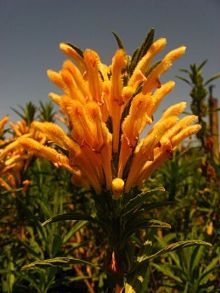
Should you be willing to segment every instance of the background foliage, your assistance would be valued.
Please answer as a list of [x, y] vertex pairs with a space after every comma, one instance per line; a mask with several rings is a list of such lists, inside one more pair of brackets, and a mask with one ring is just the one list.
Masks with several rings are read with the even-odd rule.
[[[10, 191], [1, 186], [0, 195], [0, 283], [1, 292], [73, 292], [107, 292], [110, 285], [102, 268], [106, 254], [107, 240], [102, 238], [100, 228], [93, 225], [93, 230], [88, 220], [56, 222], [43, 227], [41, 223], [58, 214], [69, 213], [75, 210], [92, 215], [94, 202], [89, 192], [74, 187], [71, 182], [69, 174], [63, 170], [57, 169], [45, 160], [32, 157], [25, 169], [21, 169], [19, 182]], [[153, 254], [171, 242], [194, 239], [204, 240], [211, 243], [213, 247], [189, 247], [150, 259], [140, 269], [140, 277], [137, 286], [139, 292], [187, 292], [191, 293], [204, 292], [220, 292], [220, 216], [219, 212], [220, 202], [219, 190], [220, 168], [219, 161], [213, 160], [212, 149], [207, 147], [210, 140], [209, 126], [206, 118], [209, 113], [207, 98], [207, 84], [215, 79], [211, 78], [204, 84], [201, 71], [205, 63], [198, 65], [192, 65], [189, 70], [181, 70], [191, 78], [180, 77], [191, 86], [192, 112], [197, 115], [204, 128], [195, 141], [189, 141], [175, 152], [172, 159], [156, 172], [146, 184], [145, 189], [153, 189], [146, 202], [145, 206], [148, 219], [155, 218], [171, 224], [171, 229], [156, 228], [152, 230], [145, 229], [137, 232], [131, 239], [135, 244], [136, 250], [141, 254]], [[33, 119], [52, 121], [56, 120], [57, 115], [51, 105], [41, 103], [38, 107], [30, 103], [15, 112], [29, 125]], [[16, 135], [12, 130], [6, 129], [1, 135], [3, 140]], [[40, 263], [40, 260], [54, 258], [54, 262]], [[30, 183], [25, 189], [23, 184], [27, 179]], [[144, 242], [144, 252], [139, 250]], [[32, 261], [36, 265], [29, 266]], [[125, 292], [130, 292], [128, 287]]]

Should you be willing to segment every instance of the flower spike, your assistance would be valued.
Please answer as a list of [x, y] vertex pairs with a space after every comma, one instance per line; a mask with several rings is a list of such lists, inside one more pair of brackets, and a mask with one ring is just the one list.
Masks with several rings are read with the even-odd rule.
[[[103, 190], [111, 191], [114, 199], [119, 199], [123, 193], [129, 193], [132, 188], [141, 187], [143, 183], [165, 160], [169, 159], [176, 146], [184, 139], [199, 131], [200, 126], [194, 123], [197, 116], [191, 115], [179, 119], [186, 106], [185, 102], [176, 103], [167, 109], [161, 116], [158, 122], [153, 122], [153, 115], [158, 108], [163, 98], [171, 92], [175, 85], [173, 81], [161, 83], [160, 78], [187, 49], [183, 46], [171, 51], [159, 62], [152, 64], [153, 59], [163, 50], [167, 42], [166, 38], [161, 38], [153, 42], [153, 29], [141, 47], [131, 57], [127, 55], [123, 46], [119, 46], [112, 58], [112, 63], [108, 66], [102, 63], [99, 54], [91, 49], [81, 50], [72, 44], [60, 43], [60, 50], [73, 59], [64, 61], [61, 69], [57, 72], [51, 70], [47, 71], [49, 79], [59, 87], [63, 93], [59, 95], [51, 92], [49, 96], [60, 108], [68, 127], [67, 133], [61, 127], [50, 122], [33, 122], [31, 126], [32, 130], [25, 136], [21, 136], [0, 152], [0, 158], [5, 160], [10, 152], [17, 147], [22, 147], [39, 156], [49, 159], [56, 166], [65, 168], [72, 173], [72, 182], [77, 185], [94, 190], [97, 194], [101, 194]], [[20, 129], [14, 128], [19, 137], [21, 135]], [[51, 142], [60, 147], [60, 151], [53, 147]], [[0, 123], [5, 124], [6, 119]], [[16, 160], [10, 162], [14, 164]]]

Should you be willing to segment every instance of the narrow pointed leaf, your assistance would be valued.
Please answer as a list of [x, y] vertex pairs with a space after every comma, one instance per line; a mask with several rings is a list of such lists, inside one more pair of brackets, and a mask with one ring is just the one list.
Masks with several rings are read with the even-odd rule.
[[157, 271], [158, 271], [169, 277], [177, 282], [181, 284], [182, 282], [181, 278], [180, 278], [174, 274], [170, 268], [170, 266], [165, 264], [163, 265], [159, 265], [155, 263], [154, 263], [151, 265], [157, 269]]
[[89, 221], [78, 221], [68, 232], [64, 237], [63, 239], [63, 243], [65, 243], [78, 231], [85, 226], [88, 222]]
[[137, 64], [140, 60], [146, 53], [152, 44], [153, 43], [155, 30], [152, 28], [147, 35], [142, 44], [140, 47], [141, 48], [136, 49], [133, 55], [132, 56], [130, 67], [129, 70], [131, 75], [134, 70]]
[[189, 74], [191, 72], [189, 70], [182, 68], [181, 67], [180, 72], [183, 72]]
[[196, 245], [198, 245], [213, 246], [209, 243], [201, 240], [189, 240], [185, 241], [181, 241], [173, 243], [155, 253], [155, 254], [147, 256], [142, 256], [137, 258], [138, 263], [140, 263], [140, 264], [151, 259], [153, 259], [160, 256], [176, 250], [182, 248], [188, 247]]
[[18, 111], [12, 107], [10, 107], [11, 111], [12, 109], [14, 113], [15, 112], [20, 118], [25, 119], [25, 116]]
[[152, 28], [147, 35], [142, 44], [139, 52], [138, 61], [144, 56], [152, 44], [153, 43], [155, 30]]
[[198, 67], [198, 71], [200, 71], [204, 66], [207, 62], [209, 60], [204, 60]]
[[124, 46], [122, 41], [118, 35], [114, 32], [111, 33], [114, 35], [114, 36], [116, 40], [117, 44], [120, 49], [124, 49]]
[[190, 261], [190, 265], [189, 267], [191, 271], [192, 273], [196, 267], [199, 267], [199, 263], [201, 259], [201, 258], [203, 255], [203, 248], [205, 247], [200, 246], [196, 246], [198, 247], [195, 247], [192, 253], [192, 254]]
[[67, 43], [67, 45], [68, 45], [74, 49], [82, 58], [83, 56], [83, 51], [81, 49], [74, 45], [70, 43]]
[[214, 271], [219, 271], [220, 269], [220, 265], [216, 265], [216, 266], [207, 271], [203, 274], [202, 275], [199, 279], [200, 283], [205, 285], [205, 284], [208, 280], [210, 276], [209, 275]]
[[152, 220], [149, 221], [147, 225], [147, 227], [152, 228], [150, 227], [159, 228], [166, 228], [170, 229], [171, 227], [172, 226], [168, 223], [157, 220], [152, 219]]
[[207, 59], [203, 61], [198, 67], [198, 71], [199, 71], [205, 66], [208, 61]]
[[153, 70], [158, 66], [159, 66], [159, 65], [161, 62], [161, 60], [160, 60], [156, 62], [145, 72], [145, 77], [148, 77]]
[[130, 213], [132, 209], [133, 210], [136, 209], [145, 203], [145, 202], [153, 192], [155, 192], [159, 191], [163, 192], [166, 190], [162, 187], [158, 188], [157, 188], [144, 192], [143, 192], [139, 194], [135, 197], [129, 200], [127, 204], [125, 205], [124, 210], [124, 214]]
[[96, 221], [95, 219], [87, 215], [76, 212], [72, 212], [72, 213], [61, 214], [50, 218], [44, 222], [43, 221], [42, 226], [44, 226], [50, 223], [61, 221], [72, 220], [77, 220], [88, 221], [92, 221], [92, 222]]
[[220, 73], [217, 74], [213, 76], [204, 83], [205, 86], [209, 84], [211, 82], [219, 78], [220, 78]]
[[170, 229], [172, 227], [168, 223], [157, 220], [151, 219], [153, 220], [146, 219], [146, 217], [141, 215], [141, 216], [138, 217], [134, 219], [134, 217], [130, 219], [130, 220], [125, 227], [125, 230], [123, 238], [125, 240], [128, 238], [139, 229], [156, 228], [166, 228]]
[[178, 76], [175, 77], [185, 82], [190, 85], [192, 85], [190, 81], [189, 81], [185, 78]]
[[66, 266], [74, 264], [80, 264], [92, 266], [94, 267], [95, 266], [93, 263], [80, 259], [68, 257], [57, 257], [55, 258], [35, 261], [22, 267], [22, 270], [26, 270], [35, 269], [38, 267], [44, 268], [49, 267], [53, 267]]
[[175, 203], [175, 201], [171, 200], [172, 201], [166, 200], [162, 201], [153, 203], [149, 203], [148, 205], [148, 203], [143, 205], [142, 207], [146, 213], [147, 210], [148, 211], [158, 208], [165, 207], [163, 206], [174, 205]]
[[215, 270], [219, 270], [220, 269], [220, 265], [218, 265], [219, 261], [219, 257], [217, 257], [213, 259], [209, 265], [208, 265], [200, 276], [199, 280], [201, 283], [202, 284], [209, 280], [208, 279], [209, 276], [208, 276], [211, 272]]

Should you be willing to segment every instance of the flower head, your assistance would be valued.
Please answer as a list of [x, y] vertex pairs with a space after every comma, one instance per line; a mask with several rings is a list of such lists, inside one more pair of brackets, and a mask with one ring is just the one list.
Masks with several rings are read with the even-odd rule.
[[1, 174], [0, 182], [0, 186], [7, 190], [10, 190], [17, 187], [18, 185], [22, 184], [24, 188], [27, 188], [30, 182], [26, 180], [22, 182], [22, 174], [24, 170], [26, 170], [31, 161], [33, 157], [34, 153], [29, 150], [28, 152], [24, 145], [22, 145], [23, 140], [28, 143], [29, 137], [33, 137], [34, 141], [39, 141], [41, 146], [45, 141], [45, 136], [40, 133], [36, 133], [36, 130], [29, 126], [25, 120], [20, 120], [15, 123], [9, 122], [11, 136], [4, 137], [4, 133], [5, 131], [4, 127], [10, 118], [6, 116], [0, 120], [0, 131], [1, 135], [0, 144], [0, 176]]
[[[173, 88], [175, 84], [172, 80], [161, 85], [160, 76], [166, 72], [176, 60], [184, 54], [186, 48], [182, 46], [169, 52], [160, 62], [153, 64], [153, 59], [166, 46], [166, 38], [161, 38], [154, 42], [148, 39], [136, 53], [130, 58], [122, 47], [116, 50], [110, 66], [103, 64], [98, 53], [90, 49], [82, 51], [72, 45], [61, 43], [59, 48], [72, 59], [65, 61], [59, 72], [48, 70], [48, 78], [62, 90], [62, 94], [50, 93], [49, 97], [59, 106], [67, 122], [69, 129], [68, 134], [59, 126], [49, 122], [33, 122], [32, 127], [64, 150], [62, 154], [36, 140], [32, 137], [19, 139], [20, 144], [41, 156], [46, 157], [57, 165], [68, 169], [72, 174], [72, 180], [75, 184], [93, 189], [96, 193], [100, 193], [103, 189], [112, 190], [115, 195], [123, 192], [128, 192], [131, 188], [142, 185], [143, 181], [147, 179], [155, 169], [159, 167], [170, 155], [175, 147], [185, 138], [200, 130], [200, 125], [190, 125], [197, 118], [193, 115], [180, 119], [179, 116], [187, 106], [185, 102], [177, 103], [166, 110], [162, 115], [159, 121], [153, 124], [153, 115], [162, 100]], [[147, 134], [143, 137], [143, 129], [149, 128]]]

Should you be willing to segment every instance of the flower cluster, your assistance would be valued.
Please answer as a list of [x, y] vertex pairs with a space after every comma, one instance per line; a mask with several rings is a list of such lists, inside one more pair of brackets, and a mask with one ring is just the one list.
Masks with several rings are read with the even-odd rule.
[[[66, 120], [70, 132], [65, 132], [61, 127], [54, 123], [33, 121], [32, 127], [55, 144], [59, 146], [59, 150], [38, 141], [32, 137], [19, 137], [17, 143], [40, 156], [52, 161], [55, 165], [68, 169], [72, 174], [72, 179], [74, 184], [92, 189], [98, 194], [103, 190], [111, 190], [117, 198], [123, 192], [127, 193], [134, 187], [141, 187], [143, 183], [151, 174], [157, 168], [166, 160], [170, 158], [173, 149], [185, 138], [199, 131], [200, 125], [191, 125], [196, 120], [196, 116], [190, 115], [180, 119], [179, 115], [183, 112], [186, 106], [184, 101], [171, 106], [163, 113], [159, 121], [154, 123], [152, 118], [161, 101], [173, 88], [175, 84], [172, 80], [162, 84], [159, 77], [170, 68], [173, 62], [183, 55], [185, 51], [184, 45], [171, 51], [159, 62], [153, 65], [153, 59], [166, 46], [166, 38], [161, 38], [142, 47], [134, 53], [132, 57], [128, 56], [122, 47], [115, 52], [110, 67], [101, 62], [100, 57], [96, 51], [89, 49], [82, 51], [70, 44], [60, 43], [60, 49], [73, 60], [65, 60], [59, 72], [48, 70], [49, 79], [62, 90], [62, 94], [50, 93], [49, 97], [58, 105]], [[143, 129], [147, 134], [143, 135]]]
[[[0, 172], [1, 176], [0, 181], [0, 185], [3, 189], [7, 190], [11, 190], [17, 187], [22, 183], [23, 189], [25, 189], [31, 183], [27, 180], [22, 181], [22, 174], [27, 168], [33, 157], [34, 153], [27, 153], [25, 148], [20, 144], [20, 139], [24, 139], [31, 136], [33, 138], [37, 140], [41, 143], [45, 143], [45, 136], [42, 136], [29, 126], [26, 121], [22, 119], [15, 123], [9, 121], [9, 117], [5, 115], [0, 121]], [[4, 133], [6, 132], [5, 127], [8, 122], [9, 124], [8, 132], [10, 129], [11, 136], [4, 137]]]

